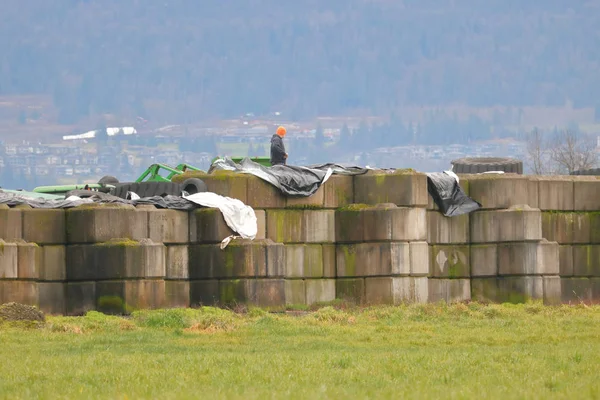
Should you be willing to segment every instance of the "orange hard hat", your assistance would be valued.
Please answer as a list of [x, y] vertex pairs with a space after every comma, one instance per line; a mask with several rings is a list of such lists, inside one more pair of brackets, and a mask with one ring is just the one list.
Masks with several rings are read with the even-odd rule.
[[281, 126], [280, 125], [277, 129], [276, 134], [282, 137], [285, 136], [286, 132], [286, 131], [285, 127]]

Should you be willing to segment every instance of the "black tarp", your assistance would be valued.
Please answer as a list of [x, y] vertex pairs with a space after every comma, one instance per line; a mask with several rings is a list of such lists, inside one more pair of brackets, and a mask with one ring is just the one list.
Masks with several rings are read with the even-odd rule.
[[447, 173], [427, 173], [428, 183], [428, 191], [435, 203], [443, 214], [448, 217], [456, 216], [472, 212], [482, 207], [481, 204], [467, 196], [460, 186], [457, 180], [452, 176]]
[[276, 187], [285, 195], [291, 197], [308, 197], [315, 193], [323, 183], [332, 174], [354, 175], [364, 173], [368, 170], [358, 167], [346, 167], [340, 164], [322, 164], [309, 167], [285, 165], [278, 165], [267, 167], [253, 161], [246, 157], [238, 163], [236, 163], [227, 157], [215, 160], [209, 169], [208, 173], [218, 170], [226, 170], [255, 175]]

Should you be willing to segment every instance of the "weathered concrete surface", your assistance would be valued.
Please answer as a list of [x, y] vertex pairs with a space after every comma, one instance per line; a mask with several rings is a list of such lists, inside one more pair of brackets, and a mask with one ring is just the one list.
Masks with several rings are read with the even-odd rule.
[[469, 243], [470, 239], [469, 230], [469, 214], [465, 214], [453, 217], [445, 217], [440, 211], [427, 211], [427, 242], [430, 244], [464, 244]]
[[17, 244], [13, 243], [7, 243], [0, 239], [0, 279], [16, 279], [18, 276], [18, 249]]
[[9, 208], [6, 204], [0, 204], [0, 239], [4, 239], [6, 241], [13, 241], [22, 239], [22, 209]]
[[392, 241], [423, 241], [427, 239], [427, 217], [425, 208], [418, 208], [398, 207], [393, 204], [378, 204], [374, 206], [354, 205], [337, 211], [335, 217], [335, 235], [338, 243], [350, 243]]
[[430, 265], [429, 276], [439, 278], [466, 278], [470, 277], [470, 250], [468, 245], [435, 245], [429, 247]]
[[324, 244], [320, 246], [322, 246], [323, 258], [323, 277], [328, 278], [336, 278], [336, 244]]
[[[561, 286], [562, 302], [567, 304], [572, 303], [572, 304], [589, 303], [593, 301], [592, 279], [588, 278], [579, 278], [576, 277], [572, 278], [561, 278]], [[596, 300], [600, 299], [598, 296]]]
[[96, 283], [92, 281], [88, 282], [66, 282], [67, 301], [66, 308], [67, 315], [80, 316], [91, 310], [96, 310]]
[[247, 201], [244, 203], [256, 209], [284, 208], [287, 203], [287, 197], [282, 194], [276, 187], [260, 178], [253, 175], [247, 175]]
[[27, 305], [38, 306], [39, 301], [38, 290], [38, 286], [37, 282], [31, 281], [16, 280], [4, 281], [0, 280], [0, 304], [11, 302], [15, 302]]
[[[201, 208], [190, 212], [189, 223], [190, 243], [220, 243], [226, 237], [235, 234], [226, 223], [222, 213], [218, 208]], [[264, 239], [266, 236], [265, 210], [254, 210], [257, 220], [257, 232], [256, 239]]]
[[186, 245], [170, 245], [166, 247], [166, 279], [189, 279], [189, 272], [188, 268], [189, 262], [189, 247]]
[[544, 240], [539, 242], [515, 243], [504, 243], [498, 244], [498, 265], [499, 275], [558, 275], [560, 270], [559, 261], [559, 245], [555, 242], [549, 242]]
[[559, 265], [560, 271], [559, 275], [562, 277], [569, 277], [573, 276], [574, 269], [573, 268], [573, 250], [571, 245], [560, 245], [559, 248]]
[[65, 226], [66, 218], [64, 209], [22, 209], [23, 224], [22, 233], [24, 241], [33, 242], [39, 244], [64, 244], [66, 241]]
[[337, 277], [353, 277], [376, 276], [405, 275], [410, 275], [410, 245], [406, 242], [386, 242], [384, 243], [363, 243], [337, 246], [336, 262], [337, 268]]
[[335, 243], [335, 210], [287, 210], [266, 210], [266, 237], [276, 242], [283, 243]]
[[238, 199], [247, 205], [247, 196], [249, 175], [237, 173], [232, 171], [218, 170], [209, 174], [197, 171], [185, 173], [174, 177], [172, 180], [174, 182], [183, 183], [186, 179], [194, 177], [203, 180], [207, 187], [207, 191], [223, 196]]
[[42, 248], [34, 243], [21, 242], [17, 244], [18, 254], [17, 266], [18, 270], [17, 275], [19, 279], [28, 279], [35, 280], [39, 279], [43, 259]]
[[166, 247], [162, 244], [153, 243], [147, 239], [139, 242], [127, 240], [115, 240], [94, 245], [71, 245], [67, 247], [67, 279], [71, 281], [108, 280], [131, 278], [164, 278], [166, 274]]
[[416, 303], [426, 303], [428, 300], [428, 279], [424, 277], [374, 277], [372, 278], [365, 278], [365, 286], [366, 300], [367, 304], [387, 304]]
[[136, 210], [134, 206], [117, 204], [89, 204], [66, 210], [66, 231], [68, 243], [75, 244], [83, 244], [105, 242], [115, 238], [125, 238], [133, 240], [140, 240], [148, 237], [148, 212], [145, 210]]
[[47, 314], [62, 315], [66, 314], [66, 305], [67, 301], [66, 284], [62, 282], [37, 282], [38, 292], [38, 302], [40, 310]]
[[234, 240], [224, 249], [220, 249], [219, 245], [190, 245], [189, 262], [189, 275], [192, 280], [205, 279], [243, 278], [262, 277], [283, 277], [286, 263], [285, 247], [268, 239], [263, 240]]
[[498, 303], [503, 302], [518, 303], [522, 303], [532, 300], [542, 300], [546, 304], [556, 304], [560, 301], [561, 295], [560, 278], [557, 276], [522, 276], [520, 277], [513, 276], [509, 277], [489, 278], [471, 278], [472, 299], [481, 302], [493, 302]]
[[322, 303], [331, 301], [335, 300], [336, 290], [335, 283], [335, 279], [305, 279], [306, 295], [306, 305], [312, 305], [318, 303]]
[[556, 241], [561, 244], [581, 244], [600, 243], [600, 213], [596, 212], [544, 212], [542, 215], [542, 233], [543, 237], [551, 241]]
[[498, 275], [497, 248], [497, 244], [479, 244], [479, 245], [470, 245], [470, 256], [471, 270], [470, 275], [473, 277], [494, 277]]
[[572, 245], [573, 257], [573, 275], [576, 277], [600, 277], [600, 245]]
[[190, 282], [181, 280], [165, 280], [165, 307], [170, 308], [185, 308], [190, 307]]
[[572, 211], [574, 208], [574, 188], [573, 177], [567, 176], [536, 176], [529, 178], [534, 181], [537, 181], [539, 196], [538, 208], [544, 211], [548, 210], [557, 211]]
[[324, 269], [323, 249], [321, 245], [291, 244], [285, 246], [286, 255], [285, 278], [322, 278]]
[[324, 191], [324, 208], [335, 209], [354, 203], [354, 181], [353, 176], [337, 175], [331, 175], [322, 187]]
[[148, 237], [153, 241], [157, 243], [172, 244], [184, 244], [189, 242], [189, 213], [184, 211], [161, 209], [155, 209], [147, 210], [148, 218]]
[[574, 211], [596, 211], [600, 210], [600, 181], [599, 177], [593, 176], [577, 176], [577, 178], [574, 182]]
[[285, 281], [282, 279], [239, 279], [237, 280], [223, 280], [219, 281], [219, 304], [226, 305], [245, 304], [249, 304], [270, 309], [284, 309], [286, 304], [285, 293]]
[[428, 276], [431, 267], [430, 262], [429, 247], [426, 241], [420, 242], [410, 242], [409, 245], [410, 261], [410, 265], [409, 274], [412, 276]]
[[336, 280], [336, 297], [342, 300], [357, 304], [364, 304], [366, 300], [365, 278], [340, 278]]
[[286, 305], [306, 305], [306, 287], [304, 279], [285, 279], [285, 295]]
[[470, 231], [471, 243], [515, 242], [538, 240], [542, 240], [541, 217], [541, 213], [538, 209], [533, 209], [527, 206], [516, 206], [505, 210], [483, 211], [477, 211], [470, 214]]
[[442, 301], [448, 303], [471, 301], [471, 288], [469, 279], [460, 279], [430, 278], [428, 281], [428, 302], [435, 303]]
[[516, 205], [528, 205], [533, 208], [538, 208], [538, 187], [537, 182], [531, 182], [528, 176], [513, 174], [486, 174], [482, 175], [459, 175], [461, 181], [468, 181], [470, 197], [482, 204], [482, 209], [506, 209]]
[[315, 209], [317, 208], [320, 209], [324, 208], [325, 190], [322, 185], [315, 193], [310, 196], [306, 197], [285, 197], [285, 207], [295, 209], [295, 208], [300, 209], [308, 208]]
[[151, 280], [143, 279], [141, 280], [130, 280], [102, 281], [96, 283], [96, 307], [98, 311], [111, 314], [128, 314], [136, 310], [145, 309], [156, 309], [165, 307], [165, 281], [161, 279]]
[[39, 279], [43, 281], [62, 281], [66, 280], [66, 247], [61, 245], [49, 246], [42, 246], [42, 262], [39, 274]]
[[561, 304], [562, 293], [561, 278], [558, 276], [543, 276], [543, 300], [544, 304], [549, 305], [556, 305]]
[[354, 177], [354, 201], [357, 203], [368, 204], [372, 205], [386, 203], [392, 203], [398, 206], [409, 206], [426, 207], [428, 203], [427, 178], [425, 174], [419, 173], [409, 170], [398, 170], [392, 173], [377, 171], [370, 171], [362, 175], [358, 175]]
[[219, 280], [201, 280], [199, 281], [190, 281], [190, 304], [192, 307], [203, 306], [211, 306], [219, 304]]

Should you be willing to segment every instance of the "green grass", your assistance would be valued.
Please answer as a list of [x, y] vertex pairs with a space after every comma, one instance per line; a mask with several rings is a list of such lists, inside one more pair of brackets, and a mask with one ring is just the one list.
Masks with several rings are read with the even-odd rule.
[[420, 305], [358, 309], [339, 309], [329, 306], [310, 313], [298, 313], [294, 316], [268, 313], [256, 308], [243, 315], [214, 308], [146, 311], [138, 312], [127, 318], [106, 316], [93, 311], [84, 317], [48, 317], [45, 326], [0, 324], [0, 398], [157, 398], [241, 398], [246, 399], [279, 398], [445, 398], [578, 398], [599, 398], [598, 366], [600, 362], [600, 307], [573, 306], [545, 307], [539, 304], [513, 305]]

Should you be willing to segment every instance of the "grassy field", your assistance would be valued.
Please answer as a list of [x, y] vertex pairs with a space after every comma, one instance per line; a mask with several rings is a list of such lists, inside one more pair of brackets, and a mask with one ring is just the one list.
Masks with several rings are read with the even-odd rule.
[[545, 307], [539, 304], [486, 306], [474, 303], [467, 305], [420, 305], [343, 310], [327, 307], [302, 315], [268, 314], [258, 308], [242, 313], [210, 308], [199, 309], [144, 311], [127, 318], [106, 316], [93, 311], [84, 317], [48, 317], [44, 326], [0, 324], [0, 398], [156, 398], [239, 398], [247, 399], [270, 398], [501, 398], [561, 398], [594, 399], [600, 397], [600, 307], [575, 306]]

